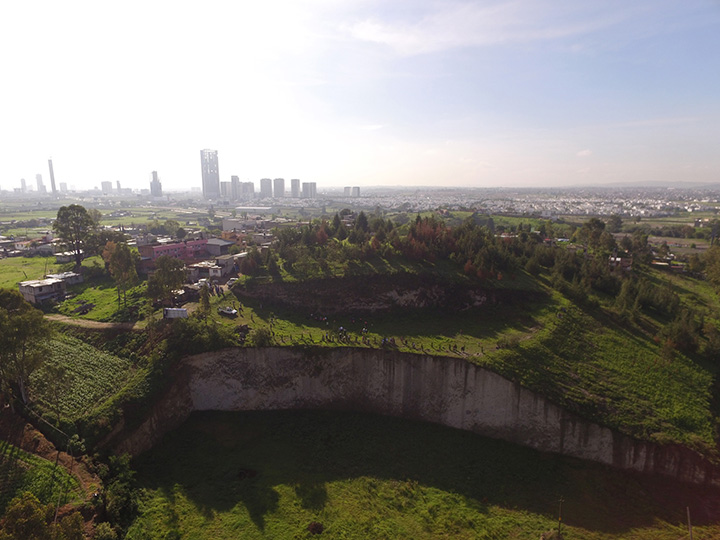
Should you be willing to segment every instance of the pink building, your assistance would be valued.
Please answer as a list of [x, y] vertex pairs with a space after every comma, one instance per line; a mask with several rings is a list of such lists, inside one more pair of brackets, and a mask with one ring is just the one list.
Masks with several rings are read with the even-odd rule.
[[138, 250], [141, 256], [143, 267], [148, 268], [154, 267], [154, 260], [163, 255], [180, 259], [187, 262], [204, 258], [207, 253], [207, 239], [201, 239], [199, 240], [190, 240], [182, 242], [166, 244], [146, 245], [138, 246]]

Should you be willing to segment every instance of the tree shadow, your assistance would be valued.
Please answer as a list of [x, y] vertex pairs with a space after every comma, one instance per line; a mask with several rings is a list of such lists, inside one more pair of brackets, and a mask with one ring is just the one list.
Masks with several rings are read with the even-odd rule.
[[150, 490], [167, 490], [175, 485], [206, 517], [243, 506], [256, 527], [263, 531], [268, 514], [279, 510], [279, 490], [291, 489], [301, 507], [319, 514], [332, 501], [329, 486], [348, 481], [366, 492], [375, 505], [379, 499], [394, 509], [420, 504], [429, 490], [441, 490], [460, 498], [464, 506], [486, 516], [491, 506], [517, 510], [555, 519], [559, 500], [563, 496], [563, 523], [607, 534], [623, 534], [635, 528], [654, 526], [658, 519], [681, 524], [686, 506], [693, 508], [693, 521], [700, 526], [720, 518], [720, 492], [660, 479], [634, 475], [591, 463], [541, 452], [466, 432], [426, 423], [360, 413], [323, 411], [257, 411], [232, 413], [194, 412], [188, 421], [137, 462], [139, 485]]

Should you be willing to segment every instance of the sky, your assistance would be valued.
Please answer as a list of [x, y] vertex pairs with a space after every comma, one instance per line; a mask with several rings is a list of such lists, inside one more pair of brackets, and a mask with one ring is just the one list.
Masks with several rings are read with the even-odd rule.
[[18, 188], [23, 177], [32, 185], [40, 172], [49, 188], [48, 157], [53, 159], [56, 180], [78, 189], [99, 186], [101, 181], [120, 181], [123, 187], [148, 188], [152, 170], [157, 170], [165, 191], [201, 186], [200, 149], [217, 149], [221, 180], [258, 181], [263, 177], [316, 181], [319, 189], [332, 186], [541, 187], [653, 182], [720, 182], [720, 0], [501, 0], [449, 1], [422, 0], [154, 1], [36, 1], [0, 3], [0, 190]]

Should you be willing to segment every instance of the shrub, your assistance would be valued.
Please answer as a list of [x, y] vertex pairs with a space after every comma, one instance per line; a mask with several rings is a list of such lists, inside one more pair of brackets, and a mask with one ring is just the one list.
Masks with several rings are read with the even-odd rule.
[[272, 345], [272, 335], [269, 329], [265, 328], [257, 328], [249, 332], [249, 336], [248, 334], [249, 342], [252, 346], [259, 347], [266, 347]]

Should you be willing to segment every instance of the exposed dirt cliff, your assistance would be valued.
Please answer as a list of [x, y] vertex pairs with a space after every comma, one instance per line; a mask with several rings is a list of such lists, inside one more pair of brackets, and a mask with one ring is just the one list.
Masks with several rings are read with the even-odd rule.
[[140, 453], [152, 447], [164, 433], [178, 426], [195, 410], [327, 409], [364, 411], [433, 422], [520, 444], [541, 450], [598, 462], [622, 469], [668, 477], [695, 484], [720, 487], [720, 469], [695, 452], [677, 445], [665, 446], [637, 440], [581, 418], [502, 376], [460, 359], [369, 349], [339, 348], [335, 349], [239, 348], [185, 358], [175, 371], [174, 382], [141, 426], [130, 432], [119, 432], [105, 443], [119, 452]]

